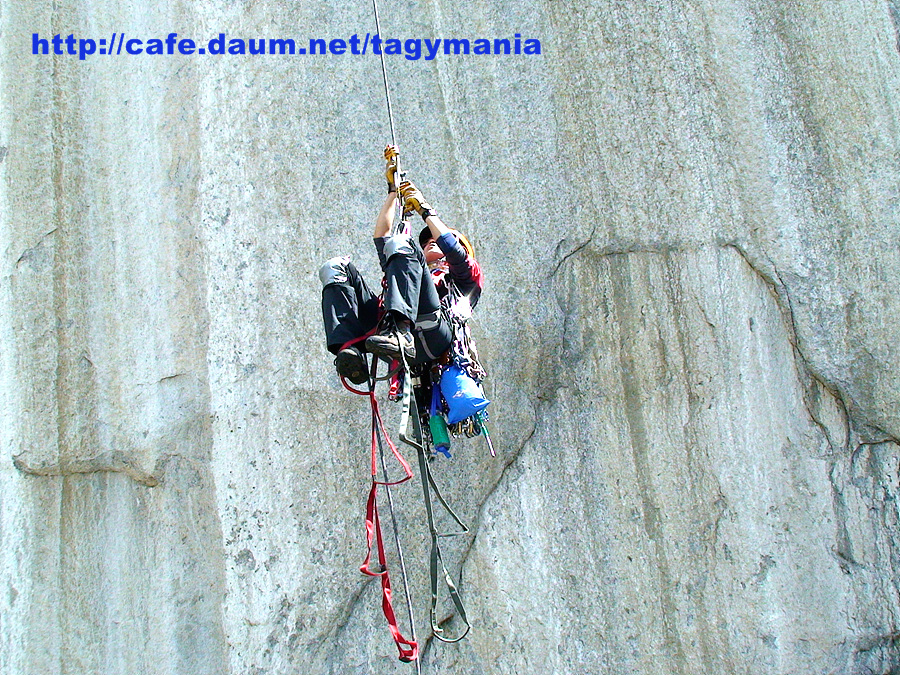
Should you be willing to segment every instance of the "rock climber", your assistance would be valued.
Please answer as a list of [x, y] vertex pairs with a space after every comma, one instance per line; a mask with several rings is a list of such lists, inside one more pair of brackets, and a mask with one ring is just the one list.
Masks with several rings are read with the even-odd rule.
[[[377, 217], [374, 230], [374, 241], [385, 280], [381, 316], [377, 295], [372, 292], [348, 256], [331, 258], [318, 272], [323, 286], [322, 301], [327, 347], [334, 355], [337, 372], [356, 385], [367, 382], [365, 351], [388, 358], [399, 358], [401, 350], [409, 363], [415, 365], [437, 360], [448, 350], [453, 339], [452, 328], [441, 310], [441, 299], [448, 295], [450, 279], [472, 308], [477, 304], [482, 288], [482, 273], [467, 239], [459, 232], [446, 226], [416, 186], [407, 181], [397, 186], [397, 149], [388, 145], [385, 152], [388, 195]], [[407, 211], [416, 211], [426, 224], [417, 237], [407, 233], [390, 236], [393, 217], [397, 204], [399, 186]]]

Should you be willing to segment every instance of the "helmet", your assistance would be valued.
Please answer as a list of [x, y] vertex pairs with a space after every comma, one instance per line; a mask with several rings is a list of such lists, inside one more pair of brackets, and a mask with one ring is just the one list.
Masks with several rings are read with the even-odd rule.
[[[469, 256], [474, 259], [474, 250], [471, 244], [465, 236], [460, 232], [454, 229], [450, 229], [450, 232], [454, 234]], [[420, 246], [424, 248], [425, 245], [432, 236], [430, 228], [426, 225], [420, 232], [418, 239]]]

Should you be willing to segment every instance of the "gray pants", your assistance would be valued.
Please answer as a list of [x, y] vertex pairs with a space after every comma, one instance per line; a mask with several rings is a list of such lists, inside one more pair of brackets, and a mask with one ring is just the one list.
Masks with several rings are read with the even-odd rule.
[[[417, 242], [407, 235], [398, 235], [381, 241], [376, 240], [381, 266], [385, 276], [383, 300], [383, 311], [393, 312], [413, 322], [416, 351], [415, 365], [435, 360], [449, 348], [452, 338], [452, 330], [441, 313], [439, 295], [427, 267], [423, 253]], [[339, 257], [328, 260], [320, 270], [320, 279], [323, 284], [322, 299], [323, 317], [328, 349], [336, 354], [344, 344], [369, 332], [377, 326], [380, 316], [377, 296], [373, 293], [348, 257]], [[361, 342], [355, 345], [364, 350]]]

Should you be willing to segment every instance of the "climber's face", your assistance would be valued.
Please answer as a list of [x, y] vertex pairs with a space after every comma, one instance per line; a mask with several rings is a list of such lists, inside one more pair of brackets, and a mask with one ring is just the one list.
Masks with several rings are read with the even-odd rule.
[[444, 257], [443, 253], [437, 245], [434, 239], [430, 239], [424, 244], [423, 250], [426, 262], [429, 263], [435, 262]]

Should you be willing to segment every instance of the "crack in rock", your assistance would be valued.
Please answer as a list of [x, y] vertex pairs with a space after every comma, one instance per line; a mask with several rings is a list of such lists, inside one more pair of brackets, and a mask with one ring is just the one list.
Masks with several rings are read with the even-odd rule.
[[[830, 382], [815, 369], [806, 355], [801, 344], [799, 331], [792, 299], [787, 286], [774, 264], [770, 261], [774, 274], [769, 275], [754, 262], [744, 248], [735, 242], [727, 242], [719, 246], [735, 250], [753, 272], [766, 283], [784, 317], [784, 321], [799, 371], [809, 379], [800, 381], [803, 388], [803, 402], [811, 421], [821, 430], [833, 453], [840, 451], [845, 453], [849, 450], [851, 425], [847, 399], [838, 386]], [[839, 406], [845, 427], [844, 440], [840, 441], [833, 438], [831, 431], [815, 411], [811, 401], [812, 393], [810, 389], [816, 383], [833, 397]], [[865, 419], [861, 419], [856, 422], [877, 429], [877, 426]], [[888, 434], [884, 434], [892, 440], [897, 441]]]
[[51, 235], [58, 231], [58, 227], [53, 227], [51, 230], [41, 235], [37, 242], [32, 246], [25, 249], [18, 258], [14, 266], [17, 269], [23, 262], [27, 262], [35, 257], [43, 246], [46, 239]]
[[474, 545], [479, 530], [483, 521], [484, 513], [488, 503], [501, 485], [505, 483], [507, 475], [513, 465], [517, 463], [525, 448], [535, 434], [540, 425], [537, 423], [539, 412], [538, 408], [535, 408], [535, 422], [527, 435], [519, 445], [503, 468], [495, 483], [486, 494], [484, 498], [479, 505], [475, 519], [472, 524], [470, 531], [472, 535], [469, 544], [465, 549], [460, 559], [460, 569], [462, 570]]
[[[497, 479], [487, 492], [478, 507], [476, 515], [469, 529], [470, 537], [467, 545], [460, 556], [458, 584], [461, 588], [465, 568], [483, 522], [485, 509], [493, 496], [501, 486], [507, 483], [507, 475], [512, 467], [517, 464], [525, 448], [531, 440], [540, 426], [538, 422], [540, 415], [539, 409], [535, 408], [535, 421], [529, 432], [511, 455], [501, 471]], [[425, 645], [422, 650], [424, 666], [424, 655], [430, 654], [435, 637], [431, 632], [425, 640]], [[456, 611], [448, 609], [438, 622], [442, 626], [455, 619]]]
[[119, 458], [114, 459], [115, 464], [111, 466], [105, 465], [97, 467], [98, 462], [94, 460], [88, 460], [44, 467], [34, 467], [29, 465], [21, 455], [17, 455], [12, 458], [16, 469], [26, 475], [41, 477], [66, 477], [71, 476], [104, 473], [122, 473], [141, 485], [151, 488], [159, 486], [163, 477], [155, 472], [149, 474], [141, 470]]
[[[323, 662], [325, 667], [324, 672], [334, 673], [341, 664], [336, 656], [338, 650], [334, 648], [340, 641], [342, 636], [350, 629], [349, 621], [356, 611], [362, 600], [363, 595], [368, 588], [376, 579], [375, 577], [364, 577], [359, 580], [357, 587], [347, 600], [342, 609], [334, 614], [334, 618], [329, 622], [318, 641], [318, 645], [312, 653], [311, 662]], [[320, 661], [323, 650], [327, 651], [324, 661]]]

